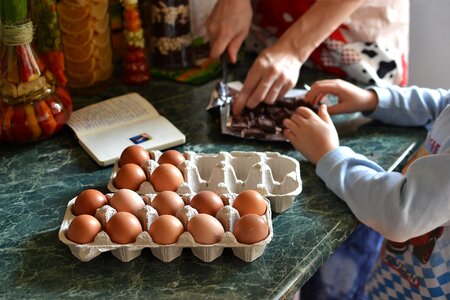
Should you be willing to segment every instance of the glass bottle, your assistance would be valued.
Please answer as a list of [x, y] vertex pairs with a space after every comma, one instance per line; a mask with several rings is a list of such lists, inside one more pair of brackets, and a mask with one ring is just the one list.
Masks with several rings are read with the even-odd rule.
[[125, 40], [123, 32], [124, 30], [123, 11], [122, 0], [109, 0], [110, 25], [111, 35], [111, 45], [113, 53], [113, 62], [115, 63], [123, 60], [124, 55], [125, 51]]
[[184, 68], [188, 68], [194, 65], [194, 55], [191, 43], [192, 39], [190, 23], [189, 0], [163, 0], [159, 1], [152, 1], [151, 15], [152, 37], [151, 45], [152, 49], [152, 68], [154, 67], [166, 70], [175, 70]]
[[65, 87], [67, 84], [67, 77], [65, 73], [65, 67], [64, 54], [62, 50], [61, 39], [61, 34], [59, 29], [57, 12], [56, 11], [56, 0], [33, 0], [31, 9], [33, 22], [35, 25], [35, 31], [34, 44], [39, 55], [47, 69], [50, 70], [55, 77], [56, 84]]
[[138, 0], [123, 0], [124, 13], [123, 11], [124, 19], [124, 33], [126, 46], [124, 59], [123, 76], [123, 83], [131, 85], [138, 85], [147, 83], [151, 77], [149, 71], [147, 57], [145, 50], [145, 43], [144, 32], [140, 15], [138, 8]]
[[74, 93], [83, 94], [94, 94], [103, 90], [106, 86], [113, 72], [113, 55], [111, 45], [108, 0], [60, 0], [57, 5], [57, 9], [66, 66], [66, 72], [68, 79], [68, 86]]
[[29, 18], [27, 11], [27, 0], [16, 0], [14, 1], [2, 1], [2, 6], [0, 11], [1, 29], [0, 60], [0, 141], [11, 143], [23, 143], [40, 140], [48, 137], [59, 131], [67, 121], [71, 113], [72, 101], [70, 96], [63, 87], [55, 88], [55, 80], [53, 74], [47, 70], [37, 55], [32, 45], [33, 37], [33, 25]]

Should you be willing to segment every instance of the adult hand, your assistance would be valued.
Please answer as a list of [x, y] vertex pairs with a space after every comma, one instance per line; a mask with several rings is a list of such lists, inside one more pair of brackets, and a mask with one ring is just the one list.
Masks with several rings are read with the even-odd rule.
[[322, 98], [327, 94], [331, 94], [337, 96], [339, 100], [338, 104], [328, 107], [328, 111], [331, 115], [336, 114], [356, 112], [358, 111], [371, 112], [375, 110], [378, 103], [378, 99], [376, 93], [373, 91], [360, 88], [346, 81], [338, 79], [332, 80], [324, 80], [315, 82], [311, 87], [310, 91], [305, 96], [305, 100], [314, 106], [319, 104]]
[[338, 147], [339, 147], [339, 140], [337, 132], [327, 111], [326, 105], [320, 105], [317, 115], [313, 111], [306, 107], [298, 107], [290, 119], [284, 119], [283, 124], [287, 127], [284, 131], [285, 137], [289, 139], [293, 146], [313, 164], [317, 164], [324, 155]]
[[244, 40], [248, 35], [251, 25], [253, 12], [250, 0], [219, 0], [216, 4], [211, 14], [206, 22], [206, 26], [210, 40], [210, 57], [217, 59], [227, 50], [231, 63], [236, 63], [237, 59], [237, 54]]
[[290, 89], [294, 87], [297, 82], [302, 64], [296, 52], [289, 44], [278, 42], [270, 47], [265, 49], [257, 58], [250, 69], [244, 82], [242, 90], [234, 101], [233, 106], [233, 114], [240, 114], [245, 107], [252, 109], [262, 102], [269, 104], [273, 104], [278, 99], [283, 97]]

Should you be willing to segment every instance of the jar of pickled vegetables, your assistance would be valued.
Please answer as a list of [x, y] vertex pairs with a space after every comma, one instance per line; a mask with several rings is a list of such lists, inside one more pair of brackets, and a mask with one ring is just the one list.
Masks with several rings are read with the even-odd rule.
[[123, 72], [122, 76], [124, 84], [135, 85], [146, 84], [151, 78], [149, 71], [147, 56], [145, 49], [145, 43], [144, 32], [138, 6], [138, 0], [123, 0], [124, 13], [124, 33], [126, 46], [125, 51]]
[[72, 101], [70, 96], [62, 86], [56, 86], [53, 74], [46, 68], [37, 55], [32, 45], [33, 37], [33, 25], [28, 17], [26, 0], [13, 0], [9, 1], [2, 1], [2, 10], [0, 10], [1, 29], [0, 58], [0, 142], [23, 143], [40, 140], [48, 137], [60, 130], [67, 121], [70, 115], [72, 107]]
[[54, 75], [57, 85], [66, 86], [67, 82], [67, 77], [65, 73], [65, 66], [64, 55], [61, 43], [61, 35], [58, 22], [58, 18], [56, 8], [56, 0], [35, 0], [31, 2], [31, 5], [32, 20], [35, 25], [35, 30], [34, 45], [35, 45], [39, 56], [42, 60], [46, 68]]

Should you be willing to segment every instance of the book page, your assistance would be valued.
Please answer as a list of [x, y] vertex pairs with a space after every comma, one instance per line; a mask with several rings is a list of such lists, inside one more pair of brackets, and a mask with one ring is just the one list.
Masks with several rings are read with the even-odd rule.
[[155, 108], [143, 97], [136, 93], [131, 93], [103, 101], [83, 108], [73, 112], [67, 124], [74, 130], [77, 135], [87, 134], [102, 129], [110, 129], [114, 127], [122, 126], [128, 123], [142, 119], [155, 117], [159, 115]]
[[129, 145], [137, 144], [146, 149], [162, 150], [171, 147], [185, 143], [185, 135], [176, 128], [172, 123], [160, 115], [155, 118], [144, 119], [138, 122], [134, 122], [122, 127], [117, 127], [113, 130], [83, 135], [79, 139], [80, 143], [85, 149], [94, 159], [99, 164], [105, 166], [113, 163], [119, 158], [122, 151]]

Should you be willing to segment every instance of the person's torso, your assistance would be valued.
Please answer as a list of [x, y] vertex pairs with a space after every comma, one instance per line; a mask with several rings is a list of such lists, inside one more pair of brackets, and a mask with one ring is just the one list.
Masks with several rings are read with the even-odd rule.
[[[448, 299], [450, 295], [450, 221], [448, 223], [425, 234], [402, 243], [397, 243], [385, 240], [377, 262], [366, 286], [366, 292], [370, 299]], [[441, 113], [434, 123], [418, 156], [413, 159], [426, 155], [435, 155], [443, 152], [450, 153], [450, 104]]]

